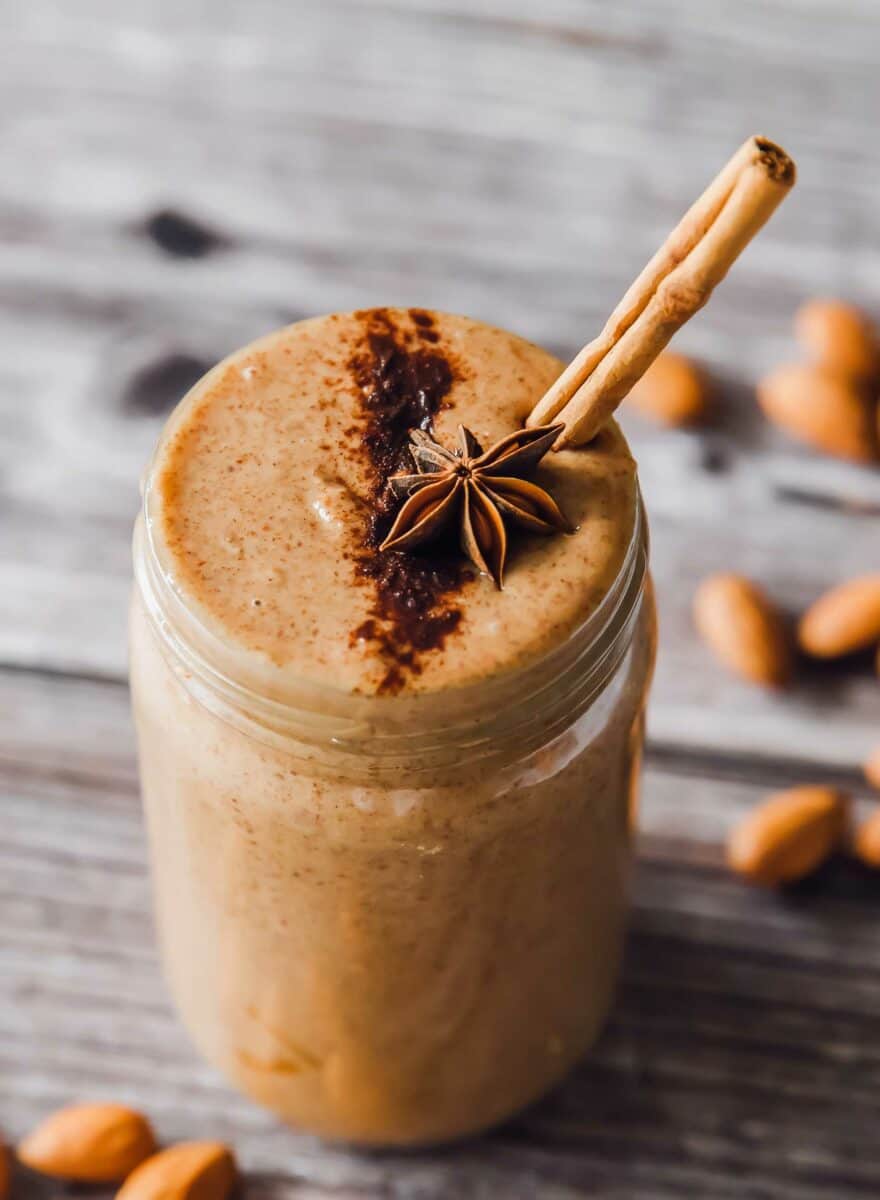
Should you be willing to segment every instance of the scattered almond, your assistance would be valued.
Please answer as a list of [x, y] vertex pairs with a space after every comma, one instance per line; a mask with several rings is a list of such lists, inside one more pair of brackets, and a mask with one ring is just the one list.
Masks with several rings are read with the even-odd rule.
[[781, 614], [760, 588], [745, 578], [734, 574], [718, 574], [703, 580], [696, 593], [693, 608], [696, 627], [701, 635], [720, 660], [744, 678], [763, 685], [778, 686], [785, 683], [790, 676], [792, 661], [790, 641], [785, 622]]
[[663, 352], [634, 386], [628, 395], [628, 403], [646, 416], [664, 425], [677, 426], [698, 422], [705, 414], [707, 406], [707, 392], [704, 375], [690, 359], [676, 353]]
[[872, 754], [865, 763], [863, 769], [865, 777], [870, 784], [874, 787], [880, 789], [880, 746]]
[[880, 809], [877, 809], [857, 826], [853, 840], [853, 849], [858, 858], [867, 865], [874, 868], [880, 868]]
[[771, 796], [747, 815], [728, 840], [727, 860], [733, 870], [758, 883], [773, 885], [793, 882], [820, 866], [841, 841], [845, 832], [848, 806], [845, 797], [836, 790], [821, 786], [801, 786]]
[[117, 1194], [116, 1200], [225, 1200], [235, 1185], [237, 1174], [235, 1160], [231, 1151], [220, 1142], [191, 1142], [179, 1144], [162, 1151], [148, 1159], [133, 1171]]
[[868, 647], [880, 640], [880, 574], [871, 574], [851, 580], [832, 589], [819, 598], [806, 612], [800, 622], [798, 632], [800, 645], [806, 653], [819, 658], [836, 658]]
[[868, 317], [855, 306], [833, 299], [817, 298], [803, 304], [795, 315], [795, 336], [813, 363], [846, 375], [864, 378], [876, 374], [880, 360], [876, 335]]
[[845, 376], [823, 368], [799, 364], [791, 364], [778, 367], [759, 382], [757, 392], [759, 402], [767, 418], [801, 441], [833, 455], [861, 462], [875, 461], [877, 457], [877, 434], [873, 409], [867, 395], [859, 385]]
[[37, 1127], [18, 1147], [18, 1156], [25, 1165], [46, 1175], [79, 1182], [100, 1183], [119, 1182], [156, 1150], [155, 1136], [147, 1120], [136, 1111], [118, 1104], [78, 1104], [58, 1110]]

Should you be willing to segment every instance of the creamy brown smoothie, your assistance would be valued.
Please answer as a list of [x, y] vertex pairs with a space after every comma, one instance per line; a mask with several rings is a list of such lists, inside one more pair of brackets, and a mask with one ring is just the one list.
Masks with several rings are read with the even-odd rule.
[[546, 537], [512, 532], [503, 591], [461, 556], [454, 537], [411, 551], [378, 551], [397, 510], [385, 481], [406, 466], [408, 431], [420, 427], [451, 448], [463, 422], [485, 448], [518, 427], [563, 366], [555, 357], [507, 332], [446, 313], [388, 309], [323, 317], [281, 330], [229, 357], [195, 386], [170, 420], [150, 470], [135, 549], [138, 584], [132, 609], [131, 667], [160, 940], [171, 990], [197, 1045], [245, 1091], [292, 1122], [323, 1135], [370, 1143], [435, 1142], [485, 1128], [541, 1094], [590, 1046], [607, 1012], [619, 963], [626, 899], [629, 833], [654, 635], [653, 604], [644, 590], [645, 540], [635, 469], [623, 436], [612, 420], [588, 448], [548, 453], [535, 473], [576, 529]]

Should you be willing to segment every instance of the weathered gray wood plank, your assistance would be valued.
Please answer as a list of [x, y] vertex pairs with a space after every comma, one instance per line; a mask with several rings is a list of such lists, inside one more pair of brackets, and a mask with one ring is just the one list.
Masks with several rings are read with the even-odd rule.
[[[733, 761], [715, 779], [698, 760], [666, 758], [648, 763], [632, 932], [618, 1010], [596, 1053], [551, 1097], [498, 1133], [445, 1155], [358, 1155], [291, 1133], [235, 1095], [193, 1055], [169, 1008], [158, 972], [148, 912], [149, 899], [124, 690], [112, 684], [0, 674], [0, 989], [0, 1126], [14, 1139], [50, 1108], [75, 1096], [118, 1098], [146, 1108], [164, 1137], [223, 1136], [238, 1146], [249, 1179], [247, 1196], [551, 1197], [596, 1196], [819, 1197], [866, 1193], [880, 1185], [880, 1158], [870, 1138], [880, 1111], [880, 1056], [874, 1049], [880, 1028], [880, 951], [875, 940], [879, 883], [839, 866], [819, 884], [786, 897], [755, 892], [725, 874], [718, 847], [726, 827], [768, 786], [787, 782], [786, 770]], [[27, 1179], [19, 1195], [47, 1194]]]
[[[871, 4], [742, 4], [724, 15], [656, 0], [631, 12], [558, 0], [535, 13], [525, 3], [354, 3], [230, 6], [221, 29], [206, 28], [200, 4], [119, 9], [93, 2], [75, 18], [58, 2], [40, 0], [8, 28], [0, 82], [9, 169], [0, 180], [0, 302], [12, 352], [0, 378], [5, 414], [0, 460], [4, 531], [0, 563], [0, 660], [122, 676], [129, 531], [137, 479], [166, 408], [192, 373], [247, 338], [292, 316], [383, 301], [416, 301], [486, 316], [569, 354], [599, 323], [632, 275], [741, 135], [760, 127], [787, 142], [802, 164], [799, 190], [680, 341], [727, 379], [714, 424], [702, 435], [656, 434], [630, 421], [651, 512], [664, 635], [651, 723], [657, 739], [850, 764], [866, 754], [877, 728], [876, 690], [867, 676], [804, 684], [785, 705], [738, 686], [711, 665], [689, 629], [688, 598], [700, 575], [723, 564], [752, 573], [795, 610], [830, 582], [870, 565], [880, 536], [878, 474], [824, 464], [773, 435], [755, 416], [748, 388], [760, 369], [792, 352], [787, 324], [797, 299], [817, 289], [836, 289], [875, 304], [878, 260], [874, 198], [880, 188], [873, 124], [880, 93], [871, 53], [880, 24]], [[180, 233], [149, 219], [168, 206], [206, 226], [195, 257], [181, 257]], [[863, 514], [802, 503], [815, 495], [874, 507]]]
[[[703, 435], [652, 432], [634, 418], [629, 421], [652, 517], [654, 567], [660, 597], [662, 642], [652, 715], [652, 734], [661, 740], [845, 763], [860, 762], [878, 736], [878, 691], [870, 671], [860, 668], [838, 673], [804, 671], [790, 697], [769, 697], [731, 679], [712, 662], [690, 628], [690, 600], [697, 583], [709, 570], [736, 568], [760, 580], [794, 614], [831, 583], [869, 568], [880, 542], [880, 516], [875, 509], [852, 511], [853, 502], [871, 505], [880, 488], [874, 472], [822, 462], [773, 446], [761, 454], [748, 440], [765, 432], [743, 420], [731, 431], [720, 426]], [[145, 365], [137, 359], [144, 342], [131, 338], [116, 354], [104, 356], [105, 376], [95, 363], [96, 390], [87, 381], [80, 396], [60, 397], [60, 387], [35, 385], [46, 406], [37, 401], [7, 432], [4, 587], [0, 594], [0, 659], [11, 663], [44, 665], [122, 677], [125, 667], [125, 615], [129, 576], [130, 523], [136, 507], [135, 482], [157, 431], [157, 418], [131, 414], [122, 405], [129, 376]], [[707, 450], [724, 458], [721, 475], [713, 458], [705, 467]], [[199, 346], [190, 341], [183, 349], [198, 358]], [[161, 353], [182, 353], [170, 339]], [[70, 362], [59, 353], [59, 371], [69, 370]]]

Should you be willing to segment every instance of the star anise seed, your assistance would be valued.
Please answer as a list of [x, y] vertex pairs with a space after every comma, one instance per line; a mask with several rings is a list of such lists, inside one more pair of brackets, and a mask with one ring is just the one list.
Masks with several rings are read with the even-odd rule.
[[380, 550], [410, 549], [439, 536], [455, 519], [459, 519], [461, 547], [473, 563], [501, 588], [507, 550], [506, 520], [533, 533], [572, 532], [572, 526], [550, 493], [522, 476], [533, 470], [554, 443], [562, 428], [561, 424], [514, 431], [484, 452], [474, 435], [462, 425], [458, 430], [459, 448], [452, 452], [421, 429], [410, 433], [411, 452], [417, 473], [393, 475], [388, 482], [394, 495], [405, 500]]

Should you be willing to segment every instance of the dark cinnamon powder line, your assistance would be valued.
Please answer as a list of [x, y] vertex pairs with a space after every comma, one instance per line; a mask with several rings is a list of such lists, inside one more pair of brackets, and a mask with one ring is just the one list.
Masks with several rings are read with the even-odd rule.
[[350, 359], [349, 368], [360, 390], [362, 410], [360, 442], [368, 461], [370, 490], [363, 536], [363, 552], [356, 557], [357, 576], [372, 583], [376, 594], [371, 616], [353, 632], [353, 638], [373, 641], [388, 668], [378, 690], [384, 694], [399, 691], [405, 684], [407, 675], [420, 673], [422, 655], [442, 648], [447, 637], [459, 626], [462, 614], [454, 599], [472, 574], [455, 554], [435, 546], [428, 552], [378, 551], [392, 523], [398, 504], [386, 483], [391, 474], [413, 471], [407, 435], [416, 427], [430, 432], [456, 377], [453, 363], [440, 346], [432, 315], [416, 308], [407, 311], [414, 330], [402, 328], [388, 309], [371, 309], [356, 314], [364, 328], [364, 347]]

